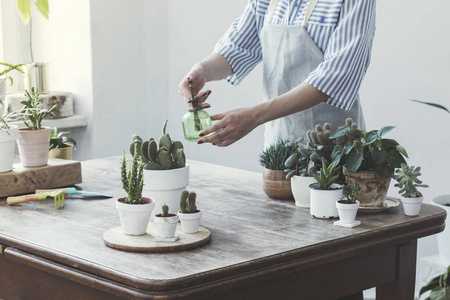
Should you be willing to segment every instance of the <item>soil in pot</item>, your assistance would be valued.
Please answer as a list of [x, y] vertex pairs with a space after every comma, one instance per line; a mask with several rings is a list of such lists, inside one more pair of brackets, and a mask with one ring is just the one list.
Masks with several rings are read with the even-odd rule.
[[293, 199], [293, 196], [291, 188], [291, 184], [290, 180], [286, 179], [287, 172], [279, 170], [272, 170], [265, 168], [263, 172], [263, 190], [270, 198], [280, 200], [289, 199]]

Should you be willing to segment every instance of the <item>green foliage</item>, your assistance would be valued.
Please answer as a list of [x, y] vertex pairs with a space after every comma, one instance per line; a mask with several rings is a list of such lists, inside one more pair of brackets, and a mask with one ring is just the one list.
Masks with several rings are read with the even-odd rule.
[[450, 265], [446, 272], [436, 277], [429, 281], [426, 285], [421, 288], [419, 293], [419, 297], [427, 291], [431, 291], [430, 296], [424, 300], [446, 300], [450, 299]]
[[321, 170], [317, 173], [312, 173], [313, 176], [317, 181], [321, 189], [329, 189], [332, 184], [337, 182], [337, 181], [339, 177], [339, 171], [341, 167], [337, 164], [339, 164], [339, 160], [336, 160], [332, 162], [332, 163], [328, 165], [328, 164], [324, 157], [322, 157], [322, 165]]
[[[22, 20], [25, 25], [30, 21], [32, 14], [32, 0], [17, 0], [17, 5], [19, 10], [20, 16]], [[34, 3], [38, 12], [44, 17], [48, 20], [49, 18], [49, 7], [48, 0], [35, 0]]]
[[131, 204], [141, 204], [146, 203], [142, 199], [142, 192], [144, 184], [143, 165], [141, 158], [137, 155], [133, 157], [132, 162], [127, 170], [127, 163], [124, 150], [123, 157], [121, 163], [121, 176], [122, 186], [127, 195], [125, 202]]
[[259, 156], [259, 162], [264, 168], [272, 170], [284, 170], [284, 163], [289, 156], [295, 152], [295, 145], [291, 143], [290, 139], [283, 139], [276, 142], [270, 145], [265, 149], [262, 152]]
[[169, 207], [165, 202], [162, 206], [162, 212], [161, 217], [169, 217]]
[[423, 183], [417, 178], [422, 174], [420, 173], [421, 167], [408, 166], [405, 164], [401, 164], [401, 169], [397, 169], [393, 178], [398, 182], [394, 185], [400, 188], [399, 192], [403, 197], [408, 198], [412, 198], [421, 197], [422, 193], [416, 189], [419, 187], [425, 188], [429, 186]]
[[319, 157], [316, 152], [312, 149], [305, 146], [301, 144], [305, 138], [301, 137], [293, 144], [295, 151], [284, 161], [285, 171], [289, 173], [286, 175], [286, 179], [291, 179], [294, 175], [299, 176], [305, 176], [303, 177], [313, 176], [312, 173], [316, 172], [316, 166], [319, 161]]
[[72, 138], [65, 135], [71, 132], [57, 132], [57, 128], [53, 127], [51, 130], [50, 140], [49, 145], [49, 150], [54, 149], [62, 148], [66, 148], [70, 146], [70, 145], [74, 147], [74, 151], [76, 148], [76, 141]]
[[343, 193], [344, 199], [346, 199], [351, 203], [356, 203], [356, 198], [357, 192], [359, 188], [359, 184], [355, 183], [351, 184], [349, 184], [346, 182], [343, 186]]
[[31, 88], [31, 93], [26, 90], [25, 93], [27, 100], [22, 100], [20, 103], [24, 105], [20, 112], [23, 116], [22, 118], [25, 124], [29, 129], [34, 130], [40, 130], [42, 126], [41, 125], [42, 121], [48, 116], [55, 117], [54, 111], [57, 110], [58, 106], [54, 104], [50, 110], [44, 109], [39, 106], [43, 99], [39, 94], [39, 93], [35, 91], [34, 87]]
[[448, 113], [450, 113], [450, 111], [445, 107], [439, 104], [430, 102], [426, 102], [418, 100], [410, 99], [410, 101], [412, 101], [423, 104], [435, 107], [445, 111]]
[[[0, 65], [7, 67], [6, 69], [1, 72], [0, 71], [0, 76], [2, 76], [14, 70], [15, 70], [23, 74], [25, 74], [25, 72], [19, 67], [26, 65], [24, 64], [19, 64], [15, 65], [3, 62], [0, 62]], [[14, 80], [13, 82], [13, 78], [10, 76], [8, 76], [0, 80], [0, 84], [7, 79], [9, 79], [12, 87]], [[1, 98], [0, 100], [1, 102]]]
[[172, 141], [168, 133], [166, 133], [166, 128], [168, 120], [166, 118], [163, 128], [163, 133], [159, 140], [159, 147], [154, 138], [151, 138], [147, 141], [143, 141], [141, 137], [135, 134], [132, 138], [132, 143], [130, 146], [130, 153], [134, 156], [136, 154], [141, 157], [144, 164], [144, 168], [147, 170], [163, 170], [181, 168], [186, 166], [186, 159], [182, 142], [178, 141]]
[[190, 192], [186, 190], [183, 190], [180, 196], [180, 211], [183, 213], [194, 213], [198, 211], [196, 204], [196, 193], [194, 192]]
[[347, 125], [338, 130], [329, 137], [332, 139], [336, 139], [344, 137], [350, 138], [351, 142], [344, 145], [336, 145], [333, 151], [332, 158], [340, 157], [344, 157], [346, 165], [349, 171], [353, 172], [362, 171], [374, 171], [380, 177], [384, 177], [391, 171], [400, 167], [402, 163], [406, 163], [404, 157], [408, 157], [406, 150], [396, 141], [392, 139], [386, 139], [382, 137], [394, 128], [393, 126], [387, 126], [380, 129], [367, 132], [359, 129], [353, 129]]

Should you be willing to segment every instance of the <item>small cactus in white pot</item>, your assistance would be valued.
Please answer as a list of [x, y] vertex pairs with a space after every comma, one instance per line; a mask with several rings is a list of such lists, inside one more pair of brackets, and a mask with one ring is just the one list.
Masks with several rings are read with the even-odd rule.
[[421, 168], [419, 167], [409, 166], [403, 163], [401, 164], [401, 168], [396, 170], [393, 178], [398, 182], [394, 185], [400, 188], [399, 193], [402, 197], [401, 199], [404, 209], [406, 216], [415, 216], [419, 215], [422, 202], [423, 202], [423, 194], [416, 188], [425, 188], [429, 186], [423, 183], [418, 177], [422, 174], [420, 172]]
[[177, 227], [178, 222], [179, 220], [177, 214], [171, 213], [169, 213], [169, 206], [165, 203], [161, 206], [162, 213], [158, 214], [155, 214], [154, 218], [154, 222], [156, 225], [158, 233], [158, 237], [163, 238], [174, 238]]
[[202, 218], [202, 210], [197, 209], [196, 202], [196, 193], [187, 191], [188, 190], [183, 190], [180, 196], [180, 210], [178, 213], [179, 218], [181, 223], [182, 229], [184, 233], [192, 234], [198, 232], [201, 216]]
[[342, 190], [343, 199], [336, 202], [336, 207], [338, 211], [339, 217], [340, 220], [333, 224], [345, 227], [353, 227], [357, 226], [361, 224], [361, 222], [355, 220], [360, 205], [359, 201], [357, 201], [356, 197], [356, 193], [359, 188], [359, 184], [355, 183], [350, 184], [346, 182], [343, 186], [343, 192]]

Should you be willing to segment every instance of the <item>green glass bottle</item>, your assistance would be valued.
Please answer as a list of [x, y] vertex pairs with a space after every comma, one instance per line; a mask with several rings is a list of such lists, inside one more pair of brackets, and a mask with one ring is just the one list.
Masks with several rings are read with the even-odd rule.
[[196, 142], [200, 139], [199, 133], [204, 130], [212, 126], [210, 115], [206, 111], [202, 109], [195, 110], [190, 108], [189, 112], [184, 115], [182, 121], [183, 128], [185, 139], [189, 141]]

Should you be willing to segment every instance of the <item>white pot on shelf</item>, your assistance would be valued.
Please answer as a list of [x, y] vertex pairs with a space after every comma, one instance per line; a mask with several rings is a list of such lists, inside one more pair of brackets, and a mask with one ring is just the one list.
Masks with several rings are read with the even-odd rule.
[[310, 200], [311, 198], [310, 207], [310, 214], [315, 217], [324, 219], [337, 218], [339, 215], [336, 206], [336, 202], [342, 198], [342, 186], [337, 184], [332, 184], [330, 189], [320, 189], [318, 183], [314, 183], [310, 185], [310, 193], [311, 191]]
[[144, 204], [129, 204], [124, 202], [125, 198], [120, 198], [116, 200], [116, 208], [119, 212], [119, 216], [123, 232], [128, 235], [141, 235], [145, 234], [149, 223], [150, 216], [154, 208], [155, 204], [153, 200], [148, 198], [143, 197], [142, 199], [148, 203]]
[[338, 212], [340, 221], [345, 224], [353, 224], [355, 221], [357, 213], [358, 210], [360, 205], [359, 201], [356, 201], [356, 203], [345, 203], [337, 200], [336, 205]]
[[299, 176], [296, 175], [291, 178], [291, 188], [295, 201], [295, 205], [300, 207], [309, 208], [310, 206], [310, 188], [309, 186], [314, 183], [318, 181], [313, 177], [309, 177]]
[[197, 212], [193, 213], [183, 213], [180, 211], [178, 211], [178, 216], [180, 220], [183, 232], [188, 234], [192, 234], [198, 232], [201, 216], [202, 218], [202, 210], [197, 210]]
[[47, 165], [48, 161], [48, 155], [51, 127], [43, 127], [39, 130], [31, 130], [27, 128], [19, 128], [19, 135], [17, 141], [21, 162], [24, 167], [30, 167], [43, 166]]
[[410, 216], [418, 216], [420, 212], [421, 205], [423, 201], [423, 196], [421, 197], [417, 197], [413, 198], [405, 197], [402, 196], [401, 199], [403, 206], [405, 214], [405, 215]]
[[13, 167], [16, 140], [18, 136], [18, 126], [13, 125], [9, 125], [10, 129], [2, 129], [0, 124], [0, 151], [1, 155], [0, 160], [0, 173], [5, 172], [11, 171]]

